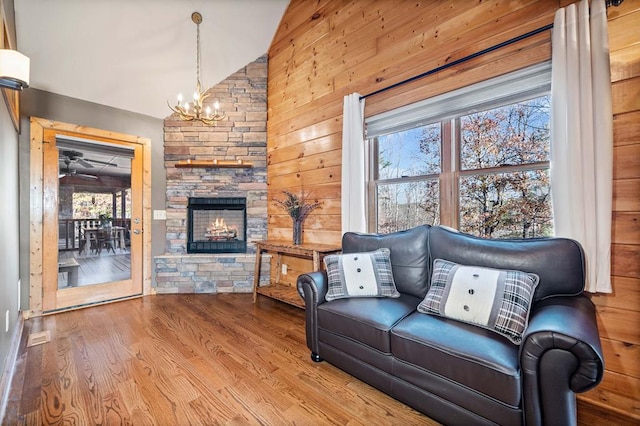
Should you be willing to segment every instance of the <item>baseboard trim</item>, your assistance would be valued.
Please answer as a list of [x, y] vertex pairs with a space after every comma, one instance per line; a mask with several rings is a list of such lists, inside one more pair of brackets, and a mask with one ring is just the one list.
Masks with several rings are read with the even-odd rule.
[[0, 382], [1, 401], [0, 410], [0, 424], [4, 424], [5, 415], [12, 381], [15, 370], [20, 344], [24, 330], [24, 318], [22, 313], [19, 313], [18, 320], [14, 329], [9, 349], [2, 372], [2, 378]]

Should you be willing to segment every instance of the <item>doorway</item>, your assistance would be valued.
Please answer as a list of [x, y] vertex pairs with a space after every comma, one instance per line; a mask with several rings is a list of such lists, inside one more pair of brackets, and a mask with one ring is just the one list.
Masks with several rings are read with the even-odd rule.
[[143, 295], [150, 293], [150, 232], [144, 232], [150, 218], [150, 184], [149, 139], [40, 119], [31, 118], [31, 283], [30, 304], [32, 314], [52, 312]]

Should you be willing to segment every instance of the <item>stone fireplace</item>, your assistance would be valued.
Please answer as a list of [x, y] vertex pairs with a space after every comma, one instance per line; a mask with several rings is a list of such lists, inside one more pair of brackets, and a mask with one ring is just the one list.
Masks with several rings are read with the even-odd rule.
[[[265, 55], [207, 91], [212, 101], [218, 100], [227, 117], [214, 125], [182, 121], [173, 115], [164, 120], [164, 156], [167, 182], [166, 205], [166, 249], [164, 255], [155, 257], [156, 293], [186, 293], [251, 292], [255, 266], [255, 241], [267, 238], [267, 189], [266, 178], [267, 150], [266, 121], [267, 59]], [[269, 257], [263, 258], [261, 282], [269, 281]]]

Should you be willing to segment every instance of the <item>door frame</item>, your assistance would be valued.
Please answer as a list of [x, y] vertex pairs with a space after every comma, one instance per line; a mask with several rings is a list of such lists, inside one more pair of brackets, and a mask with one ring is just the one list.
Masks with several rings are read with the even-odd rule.
[[151, 279], [151, 168], [150, 139], [142, 137], [49, 120], [31, 116], [30, 123], [30, 261], [29, 317], [44, 315], [43, 300], [44, 292], [43, 271], [45, 262], [44, 237], [44, 198], [47, 194], [44, 178], [44, 135], [47, 130], [71, 133], [78, 137], [90, 139], [122, 141], [128, 143], [141, 145], [143, 154], [142, 163], [142, 253], [142, 296], [152, 294]]

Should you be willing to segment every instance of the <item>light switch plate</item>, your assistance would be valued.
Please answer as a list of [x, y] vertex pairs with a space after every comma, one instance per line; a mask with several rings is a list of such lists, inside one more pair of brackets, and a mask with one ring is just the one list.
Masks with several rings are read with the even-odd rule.
[[153, 210], [153, 219], [156, 220], [166, 220], [166, 210]]

